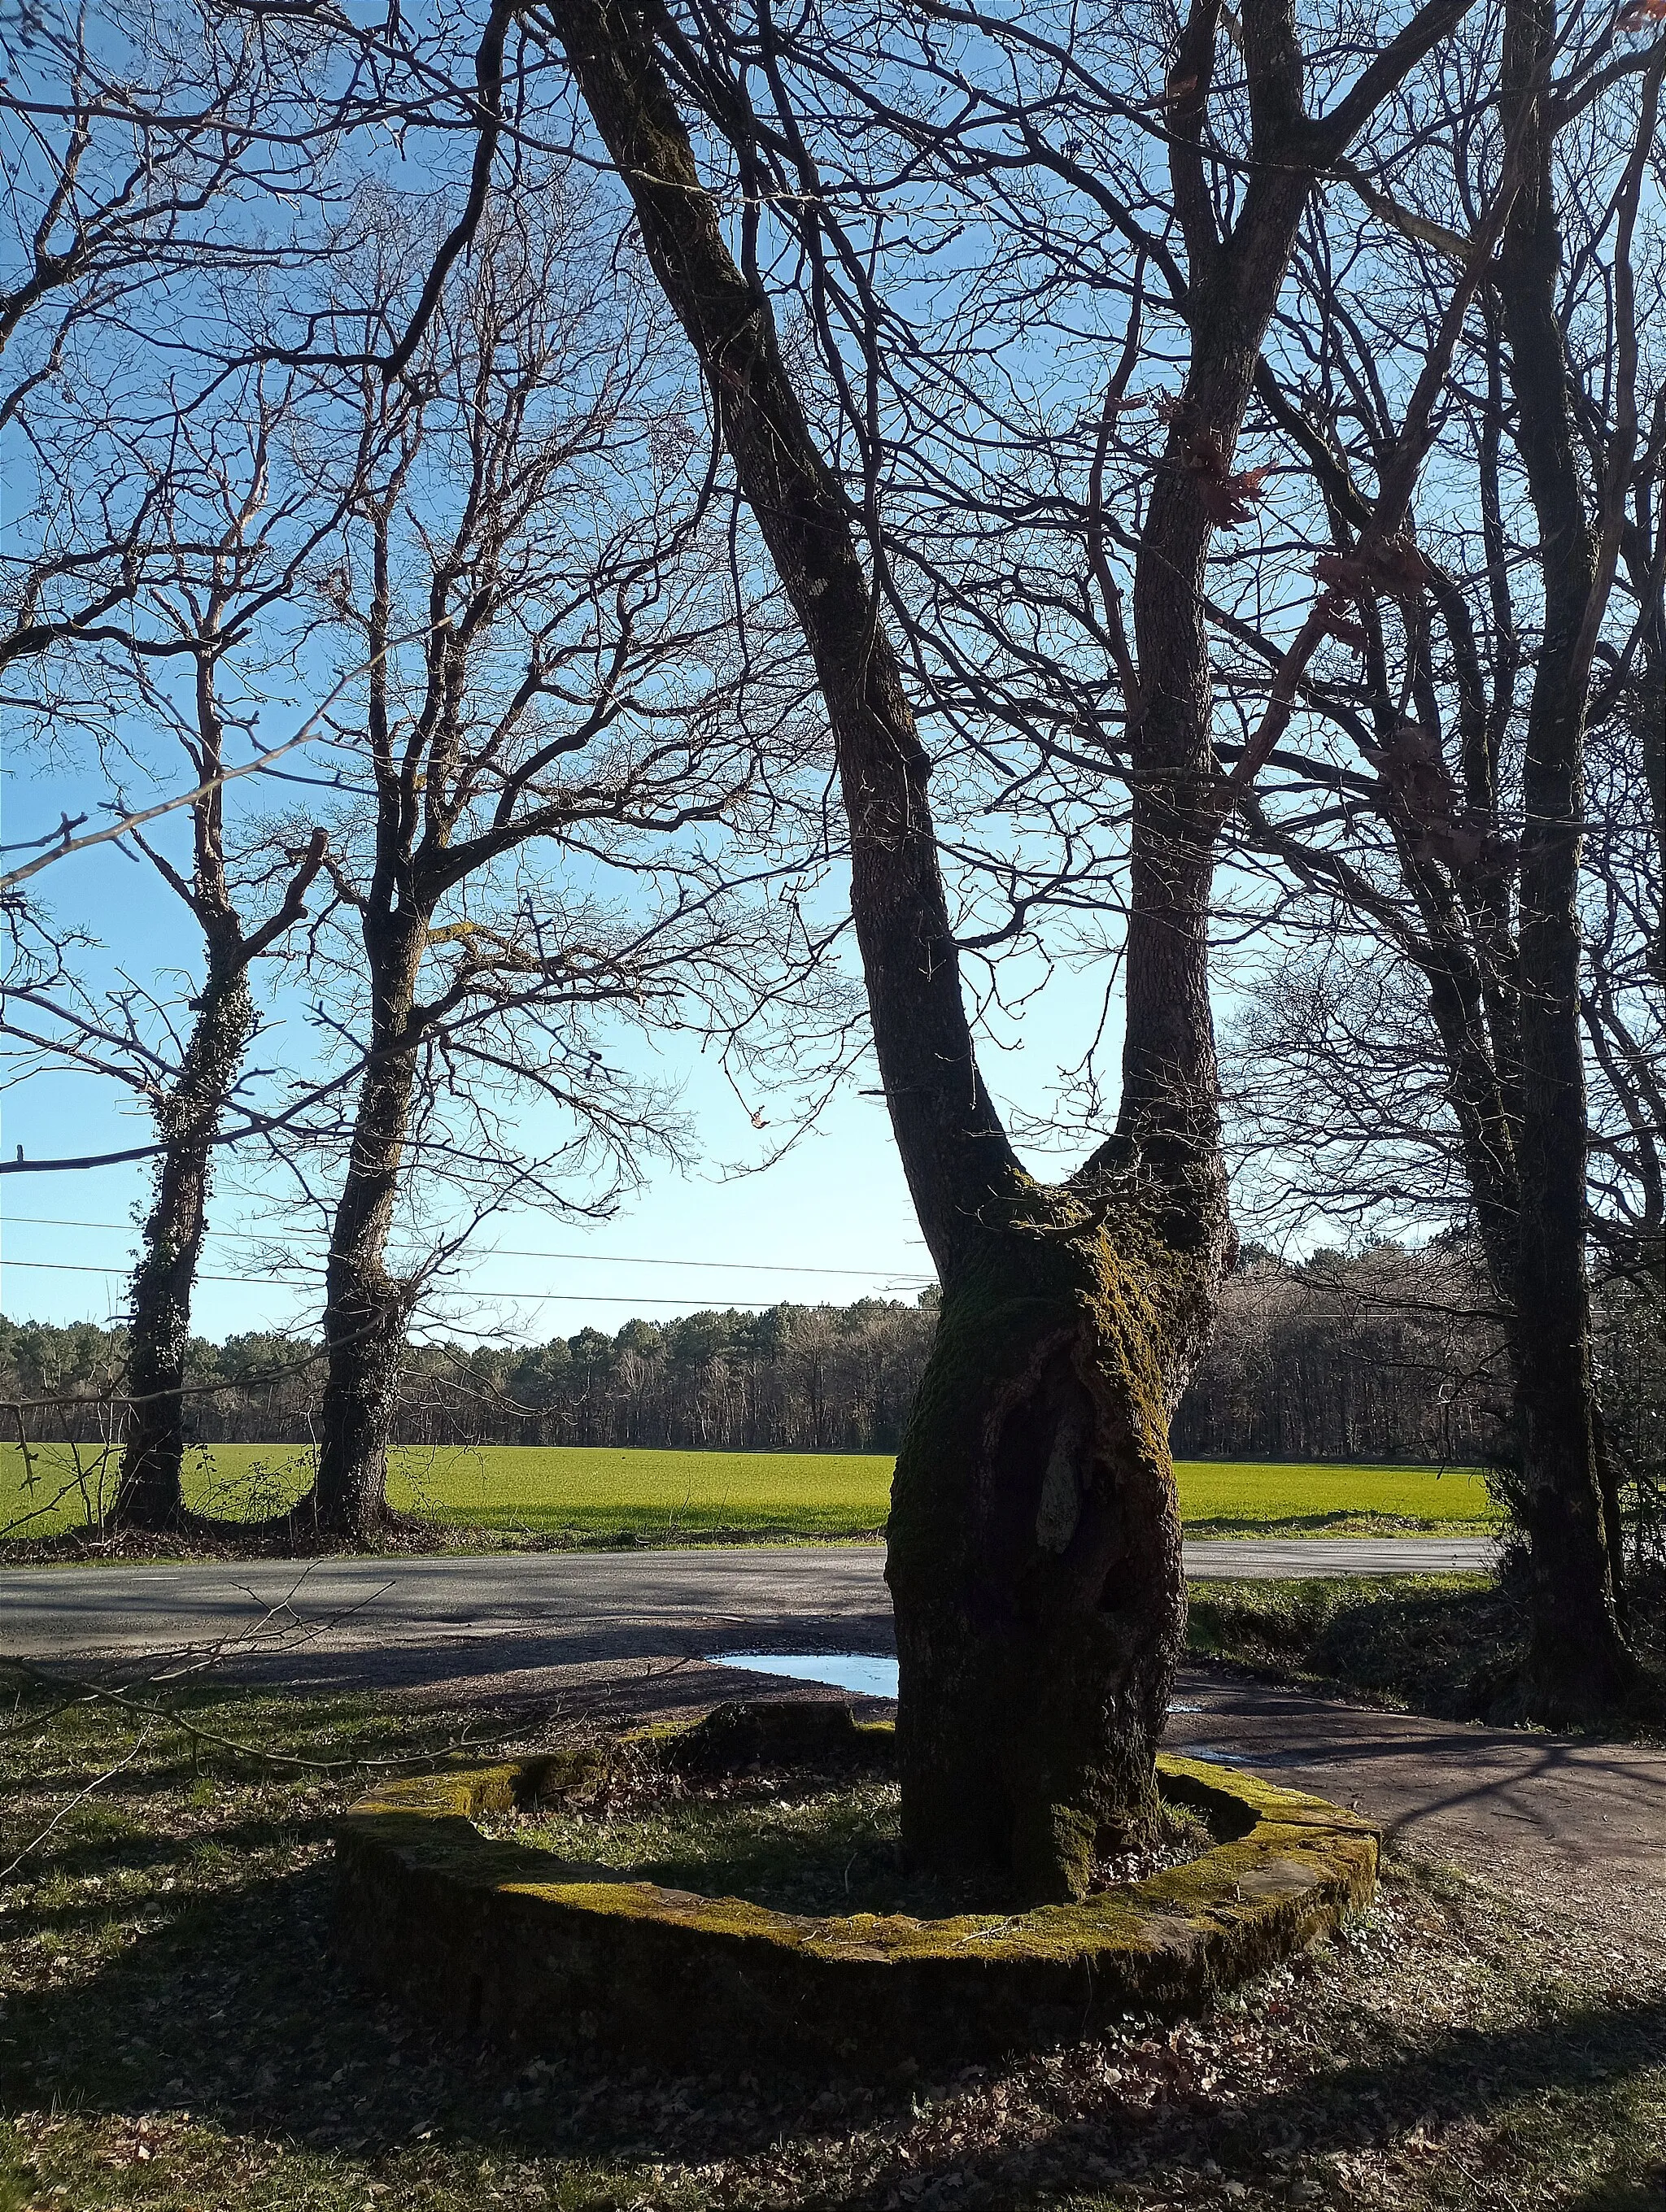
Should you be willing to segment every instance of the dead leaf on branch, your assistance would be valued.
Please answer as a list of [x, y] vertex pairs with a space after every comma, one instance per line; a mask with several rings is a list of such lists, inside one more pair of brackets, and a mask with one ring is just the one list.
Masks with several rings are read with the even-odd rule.
[[1437, 737], [1419, 723], [1406, 718], [1400, 722], [1386, 746], [1371, 750], [1387, 813], [1410, 836], [1415, 850], [1460, 875], [1506, 871], [1517, 859], [1517, 846], [1464, 805]]
[[1329, 634], [1362, 653], [1367, 649], [1367, 635], [1363, 625], [1346, 614], [1347, 599], [1335, 590], [1326, 593], [1319, 605]]
[[1177, 442], [1186, 466], [1198, 479], [1200, 496], [1207, 512], [1217, 526], [1236, 528], [1246, 522], [1261, 500], [1268, 471], [1264, 467], [1234, 472], [1230, 469], [1223, 435], [1213, 428], [1184, 428], [1184, 416], [1192, 410], [1179, 395], [1161, 393], [1152, 401], [1160, 422], [1180, 428]]
[[1248, 521], [1260, 501], [1267, 471], [1263, 467], [1232, 474], [1223, 472], [1217, 476], [1195, 458], [1192, 464], [1200, 478], [1200, 495], [1211, 519], [1222, 527], [1235, 528]]
[[1626, 3], [1620, 10], [1616, 19], [1615, 29], [1622, 33], [1635, 33], [1647, 30], [1653, 24], [1666, 21], [1666, 0], [1626, 0]]
[[1428, 564], [1408, 532], [1400, 532], [1383, 540], [1379, 546], [1358, 549], [1352, 554], [1321, 553], [1314, 562], [1314, 574], [1321, 581], [1354, 599], [1386, 598], [1408, 603], [1421, 599], [1428, 589], [1431, 574]]

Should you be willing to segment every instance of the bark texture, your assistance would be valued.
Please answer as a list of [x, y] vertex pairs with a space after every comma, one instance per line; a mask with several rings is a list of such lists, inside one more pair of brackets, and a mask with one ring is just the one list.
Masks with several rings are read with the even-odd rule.
[[326, 1281], [325, 1328], [328, 1369], [320, 1410], [318, 1474], [312, 1498], [299, 1509], [325, 1533], [367, 1539], [385, 1523], [387, 1454], [394, 1422], [410, 1301], [410, 1285], [388, 1273], [386, 1252], [410, 1121], [419, 1042], [413, 1010], [429, 918], [419, 904], [414, 910], [368, 912], [363, 928], [372, 988], [371, 1044], [357, 1102], [347, 1170], [333, 1218]]
[[1545, 91], [1558, 36], [1553, 0], [1511, 0], [1505, 19], [1503, 124], [1520, 141], [1524, 176], [1500, 245], [1499, 284], [1521, 451], [1539, 530], [1545, 628], [1529, 701], [1523, 776], [1523, 823], [1519, 876], [1517, 1210], [1511, 1262], [1519, 1479], [1529, 1535], [1532, 1636], [1522, 1698], [1528, 1709], [1549, 1720], [1609, 1705], [1626, 1694], [1636, 1672], [1616, 1618], [1614, 1558], [1604, 1503], [1592, 1373], [1586, 1206], [1588, 1125], [1580, 1005], [1581, 939], [1578, 902], [1584, 797], [1585, 719], [1598, 563], [1578, 456], [1564, 337], [1556, 309], [1562, 257], [1553, 174], [1556, 126]]
[[921, 1863], [985, 1868], [1025, 1900], [1079, 1894], [1104, 1845], [1146, 1832], [1155, 1811], [1152, 1757], [1185, 1635], [1181, 1534], [1166, 1436], [1181, 1347], [1202, 1331], [1213, 1287], [1207, 1267], [1188, 1267], [1131, 1200], [1101, 1225], [1073, 1225], [1060, 1194], [1037, 1190], [1008, 1209], [1008, 1234], [945, 1285], [939, 1328], [897, 1464], [886, 1569], [895, 1605], [902, 1684], [897, 1717], [904, 1844]]
[[155, 1115], [165, 1146], [158, 1165], [155, 1199], [143, 1231], [144, 1252], [133, 1278], [130, 1327], [129, 1385], [132, 1401], [112, 1517], [119, 1526], [161, 1532], [176, 1525], [183, 1516], [184, 1389], [192, 1291], [206, 1220], [213, 1139], [252, 1032], [254, 1018], [241, 937], [233, 929], [210, 939], [208, 971], [180, 1073]]

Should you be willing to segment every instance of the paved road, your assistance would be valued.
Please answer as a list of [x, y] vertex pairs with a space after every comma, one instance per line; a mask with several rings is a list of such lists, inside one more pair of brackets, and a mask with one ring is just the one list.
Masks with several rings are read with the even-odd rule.
[[1202, 1669], [1183, 1669], [1166, 1730], [1169, 1748], [1238, 1765], [1363, 1811], [1383, 1824], [1396, 1840], [1427, 1852], [1459, 1858], [1494, 1881], [1538, 1890], [1551, 1901], [1624, 1881], [1634, 1925], [1666, 1954], [1666, 1749], [1505, 1729], [1364, 1708]]
[[[789, 1622], [814, 1629], [890, 1618], [878, 1547], [820, 1547], [323, 1560], [307, 1565], [278, 1561], [21, 1570], [0, 1573], [0, 1652], [39, 1658], [78, 1652], [131, 1652], [250, 1635], [294, 1637], [304, 1623], [314, 1644], [338, 1652], [477, 1642], [609, 1642], [675, 1627], [757, 1630]], [[1193, 1542], [1185, 1547], [1188, 1574], [1268, 1577], [1484, 1568], [1493, 1555], [1488, 1539]]]
[[[877, 1547], [643, 1553], [41, 1570], [0, 1573], [0, 1650], [46, 1660], [103, 1652], [121, 1670], [166, 1646], [226, 1644], [226, 1670], [240, 1679], [323, 1692], [383, 1686], [423, 1698], [514, 1702], [603, 1718], [701, 1707], [765, 1687], [758, 1677], [721, 1664], [725, 1651], [895, 1651], [891, 1615]], [[1636, 1928], [1666, 1954], [1666, 1751], [1502, 1731], [1359, 1708], [1196, 1668], [1183, 1671], [1167, 1729], [1170, 1745], [1277, 1775], [1368, 1813], [1402, 1838], [1544, 1896], [1552, 1912], [1623, 1880]], [[1189, 1571], [1271, 1576], [1484, 1565], [1484, 1541], [1375, 1540], [1189, 1545]], [[806, 1686], [782, 1679], [767, 1686], [804, 1695]]]

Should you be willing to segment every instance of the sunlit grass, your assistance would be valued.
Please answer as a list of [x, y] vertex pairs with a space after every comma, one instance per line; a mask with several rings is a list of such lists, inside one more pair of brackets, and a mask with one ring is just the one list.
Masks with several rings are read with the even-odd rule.
[[[404, 1449], [393, 1453], [390, 1496], [396, 1508], [466, 1528], [588, 1542], [860, 1538], [877, 1536], [886, 1520], [891, 1455], [488, 1446]], [[1177, 1467], [1183, 1515], [1193, 1532], [1220, 1534], [1410, 1533], [1465, 1527], [1478, 1534], [1497, 1517], [1481, 1478], [1470, 1470], [1363, 1466], [1189, 1462]], [[15, 1537], [52, 1534], [94, 1521], [114, 1490], [115, 1459], [91, 1447], [37, 1447], [27, 1485], [21, 1451], [15, 1444], [0, 1451], [0, 1528]], [[313, 1456], [306, 1447], [237, 1444], [194, 1449], [187, 1457], [186, 1496], [193, 1508], [225, 1517], [256, 1518], [284, 1510], [311, 1483]]]

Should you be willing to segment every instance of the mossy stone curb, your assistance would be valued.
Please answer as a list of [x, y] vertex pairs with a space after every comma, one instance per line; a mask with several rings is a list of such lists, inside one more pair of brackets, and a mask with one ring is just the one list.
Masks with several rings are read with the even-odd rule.
[[[602, 1877], [532, 1847], [488, 1839], [472, 1825], [580, 1780], [593, 1750], [388, 1782], [353, 1806], [338, 1836], [340, 1942], [350, 1960], [373, 1982], [449, 2026], [538, 2052], [597, 2050], [666, 2063], [833, 2062], [866, 2069], [913, 2058], [947, 2061], [1061, 2041], [1124, 2013], [1189, 2011], [1329, 1931], [1374, 1895], [1380, 1840], [1374, 1826], [1316, 1798], [1198, 1761], [1164, 1756], [1158, 1762], [1164, 1794], [1197, 1808], [1222, 1841], [1196, 1860], [1079, 1904], [926, 1922], [896, 1915], [812, 1920], [741, 1901]], [[673, 1757], [696, 1751], [696, 1730], [635, 1738]], [[850, 1729], [872, 1753], [879, 1729]]]

